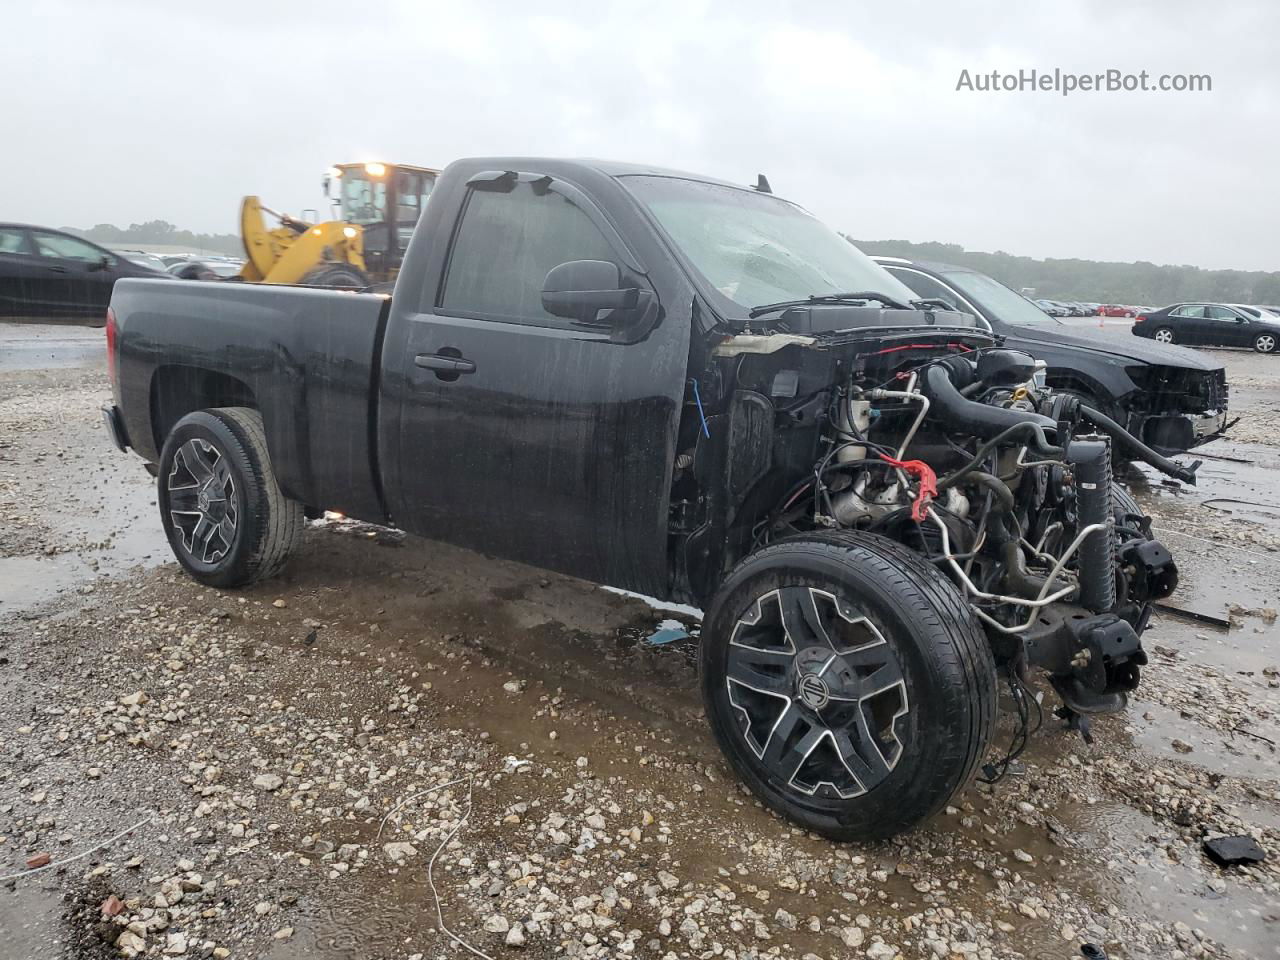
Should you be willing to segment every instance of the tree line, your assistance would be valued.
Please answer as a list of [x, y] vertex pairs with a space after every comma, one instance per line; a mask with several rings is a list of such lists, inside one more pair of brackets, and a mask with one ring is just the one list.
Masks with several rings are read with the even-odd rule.
[[198, 233], [181, 229], [165, 220], [152, 220], [141, 224], [135, 223], [123, 228], [113, 224], [99, 224], [87, 229], [66, 226], [60, 229], [107, 246], [138, 245], [156, 244], [160, 245], [188, 247], [194, 250], [220, 253], [235, 256], [243, 256], [243, 245], [239, 236], [232, 234], [220, 234]]
[[[1130, 263], [1069, 259], [1039, 259], [1000, 252], [991, 253], [970, 251], [957, 244], [895, 240], [860, 241], [845, 237], [868, 254], [928, 260], [964, 266], [986, 273], [1016, 290], [1034, 289], [1036, 297], [1049, 299], [1158, 306], [1185, 300], [1280, 304], [1280, 271], [1208, 270], [1192, 266], [1158, 265], [1143, 261]], [[101, 223], [87, 229], [66, 227], [62, 229], [108, 246], [160, 244], [242, 256], [244, 251], [239, 235], [200, 233], [184, 230], [162, 219], [121, 226]]]
[[868, 255], [901, 257], [947, 263], [970, 268], [985, 273], [1016, 290], [1032, 287], [1036, 298], [1135, 305], [1160, 306], [1188, 300], [1254, 304], [1280, 304], [1280, 271], [1208, 270], [1192, 266], [1159, 265], [1143, 261], [1130, 263], [1069, 259], [1037, 259], [1000, 252], [990, 253], [970, 251], [957, 244], [892, 240], [857, 240], [845, 237]]

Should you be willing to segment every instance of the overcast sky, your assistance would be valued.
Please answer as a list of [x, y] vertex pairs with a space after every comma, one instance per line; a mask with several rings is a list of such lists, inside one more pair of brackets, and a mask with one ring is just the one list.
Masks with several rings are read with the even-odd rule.
[[[662, 164], [747, 183], [766, 172], [776, 190], [853, 237], [943, 241], [1018, 254], [1280, 270], [1280, 5], [1273, 0], [1109, 2], [759, 3], [646, 0], [642, 3], [239, 2], [82, 1], [10, 4], [0, 34], [0, 217], [55, 226], [164, 219], [191, 230], [234, 232], [243, 193], [292, 212], [321, 206], [320, 176], [332, 162], [378, 158], [440, 167], [461, 156], [492, 154], [590, 156]], [[1210, 73], [1210, 93], [957, 93], [960, 72], [1018, 71]]]

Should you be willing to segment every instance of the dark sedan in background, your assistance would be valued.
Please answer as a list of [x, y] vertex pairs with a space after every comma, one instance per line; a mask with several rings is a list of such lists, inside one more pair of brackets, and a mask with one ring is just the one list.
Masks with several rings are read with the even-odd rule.
[[1028, 299], [990, 277], [964, 267], [886, 257], [873, 258], [921, 297], [940, 299], [983, 320], [1008, 346], [1027, 351], [1047, 363], [1048, 384], [1058, 391], [1075, 395], [1113, 418], [1141, 440], [1166, 455], [1188, 450], [1217, 437], [1226, 429], [1228, 393], [1224, 365], [1198, 352], [1162, 344], [1146, 343], [1096, 328], [1075, 328], [1051, 317]]
[[1173, 343], [1200, 346], [1226, 346], [1249, 347], [1260, 353], [1274, 354], [1280, 344], [1280, 317], [1271, 314], [1268, 309], [1235, 304], [1189, 302], [1175, 304], [1136, 317], [1132, 332], [1135, 336], [1149, 338], [1159, 343], [1169, 344]]
[[31, 318], [104, 318], [115, 281], [123, 277], [172, 278], [167, 274], [135, 263], [94, 243], [67, 233], [43, 227], [0, 222], [0, 316]]

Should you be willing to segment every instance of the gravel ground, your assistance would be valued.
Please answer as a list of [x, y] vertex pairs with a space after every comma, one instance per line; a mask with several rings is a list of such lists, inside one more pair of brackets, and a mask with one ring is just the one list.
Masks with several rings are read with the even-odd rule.
[[[106, 381], [82, 343], [79, 362], [60, 365], [61, 352], [0, 366], [0, 878], [52, 858], [53, 868], [0, 882], [0, 956], [14, 960], [121, 956], [319, 958], [507, 957], [1070, 958], [1092, 941], [1113, 957], [1280, 957], [1280, 645], [1274, 624], [1280, 525], [1265, 496], [1280, 450], [1265, 430], [1213, 447], [1198, 491], [1132, 478], [1183, 567], [1179, 606], [1233, 621], [1229, 629], [1164, 615], [1145, 639], [1152, 662], [1127, 713], [1095, 722], [1092, 746], [1049, 715], [1013, 774], [994, 787], [972, 785], [931, 823], [890, 843], [836, 845], [793, 828], [759, 807], [723, 765], [702, 723], [690, 643], [651, 646], [644, 641], [670, 613], [582, 582], [337, 519], [310, 524], [303, 548], [282, 578], [242, 592], [211, 591], [181, 576], [160, 535], [149, 479], [135, 460], [114, 453], [96, 421]], [[1245, 420], [1262, 426], [1280, 395], [1280, 366], [1249, 354], [1225, 353]], [[1217, 869], [1200, 850], [1206, 836], [1249, 834], [1271, 853], [1260, 866]]]

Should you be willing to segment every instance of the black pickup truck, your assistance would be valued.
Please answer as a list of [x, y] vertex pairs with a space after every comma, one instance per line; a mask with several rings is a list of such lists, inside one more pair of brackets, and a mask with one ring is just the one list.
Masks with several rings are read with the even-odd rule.
[[702, 604], [701, 686], [714, 735], [736, 771], [765, 802], [809, 828], [837, 838], [884, 837], [930, 816], [982, 766], [992, 779], [1008, 766], [1010, 751], [989, 758], [1001, 679], [1008, 684], [1024, 738], [1035, 703], [1026, 686], [1027, 666], [1045, 669], [1071, 717], [1121, 709], [1146, 660], [1140, 641], [1153, 601], [1173, 591], [1177, 569], [1138, 508], [1111, 480], [1111, 444], [1187, 482], [1195, 474], [1146, 447], [1099, 410], [1043, 388], [1044, 362], [1001, 345], [974, 317], [922, 299], [802, 209], [764, 191], [670, 171], [596, 162], [501, 158], [457, 161], [439, 178], [390, 296], [259, 285], [121, 280], [105, 328], [115, 401], [104, 413], [116, 445], [135, 450], [157, 475], [159, 515], [180, 564], [201, 583], [232, 588], [275, 573], [301, 538], [305, 517], [325, 509], [641, 593]]

